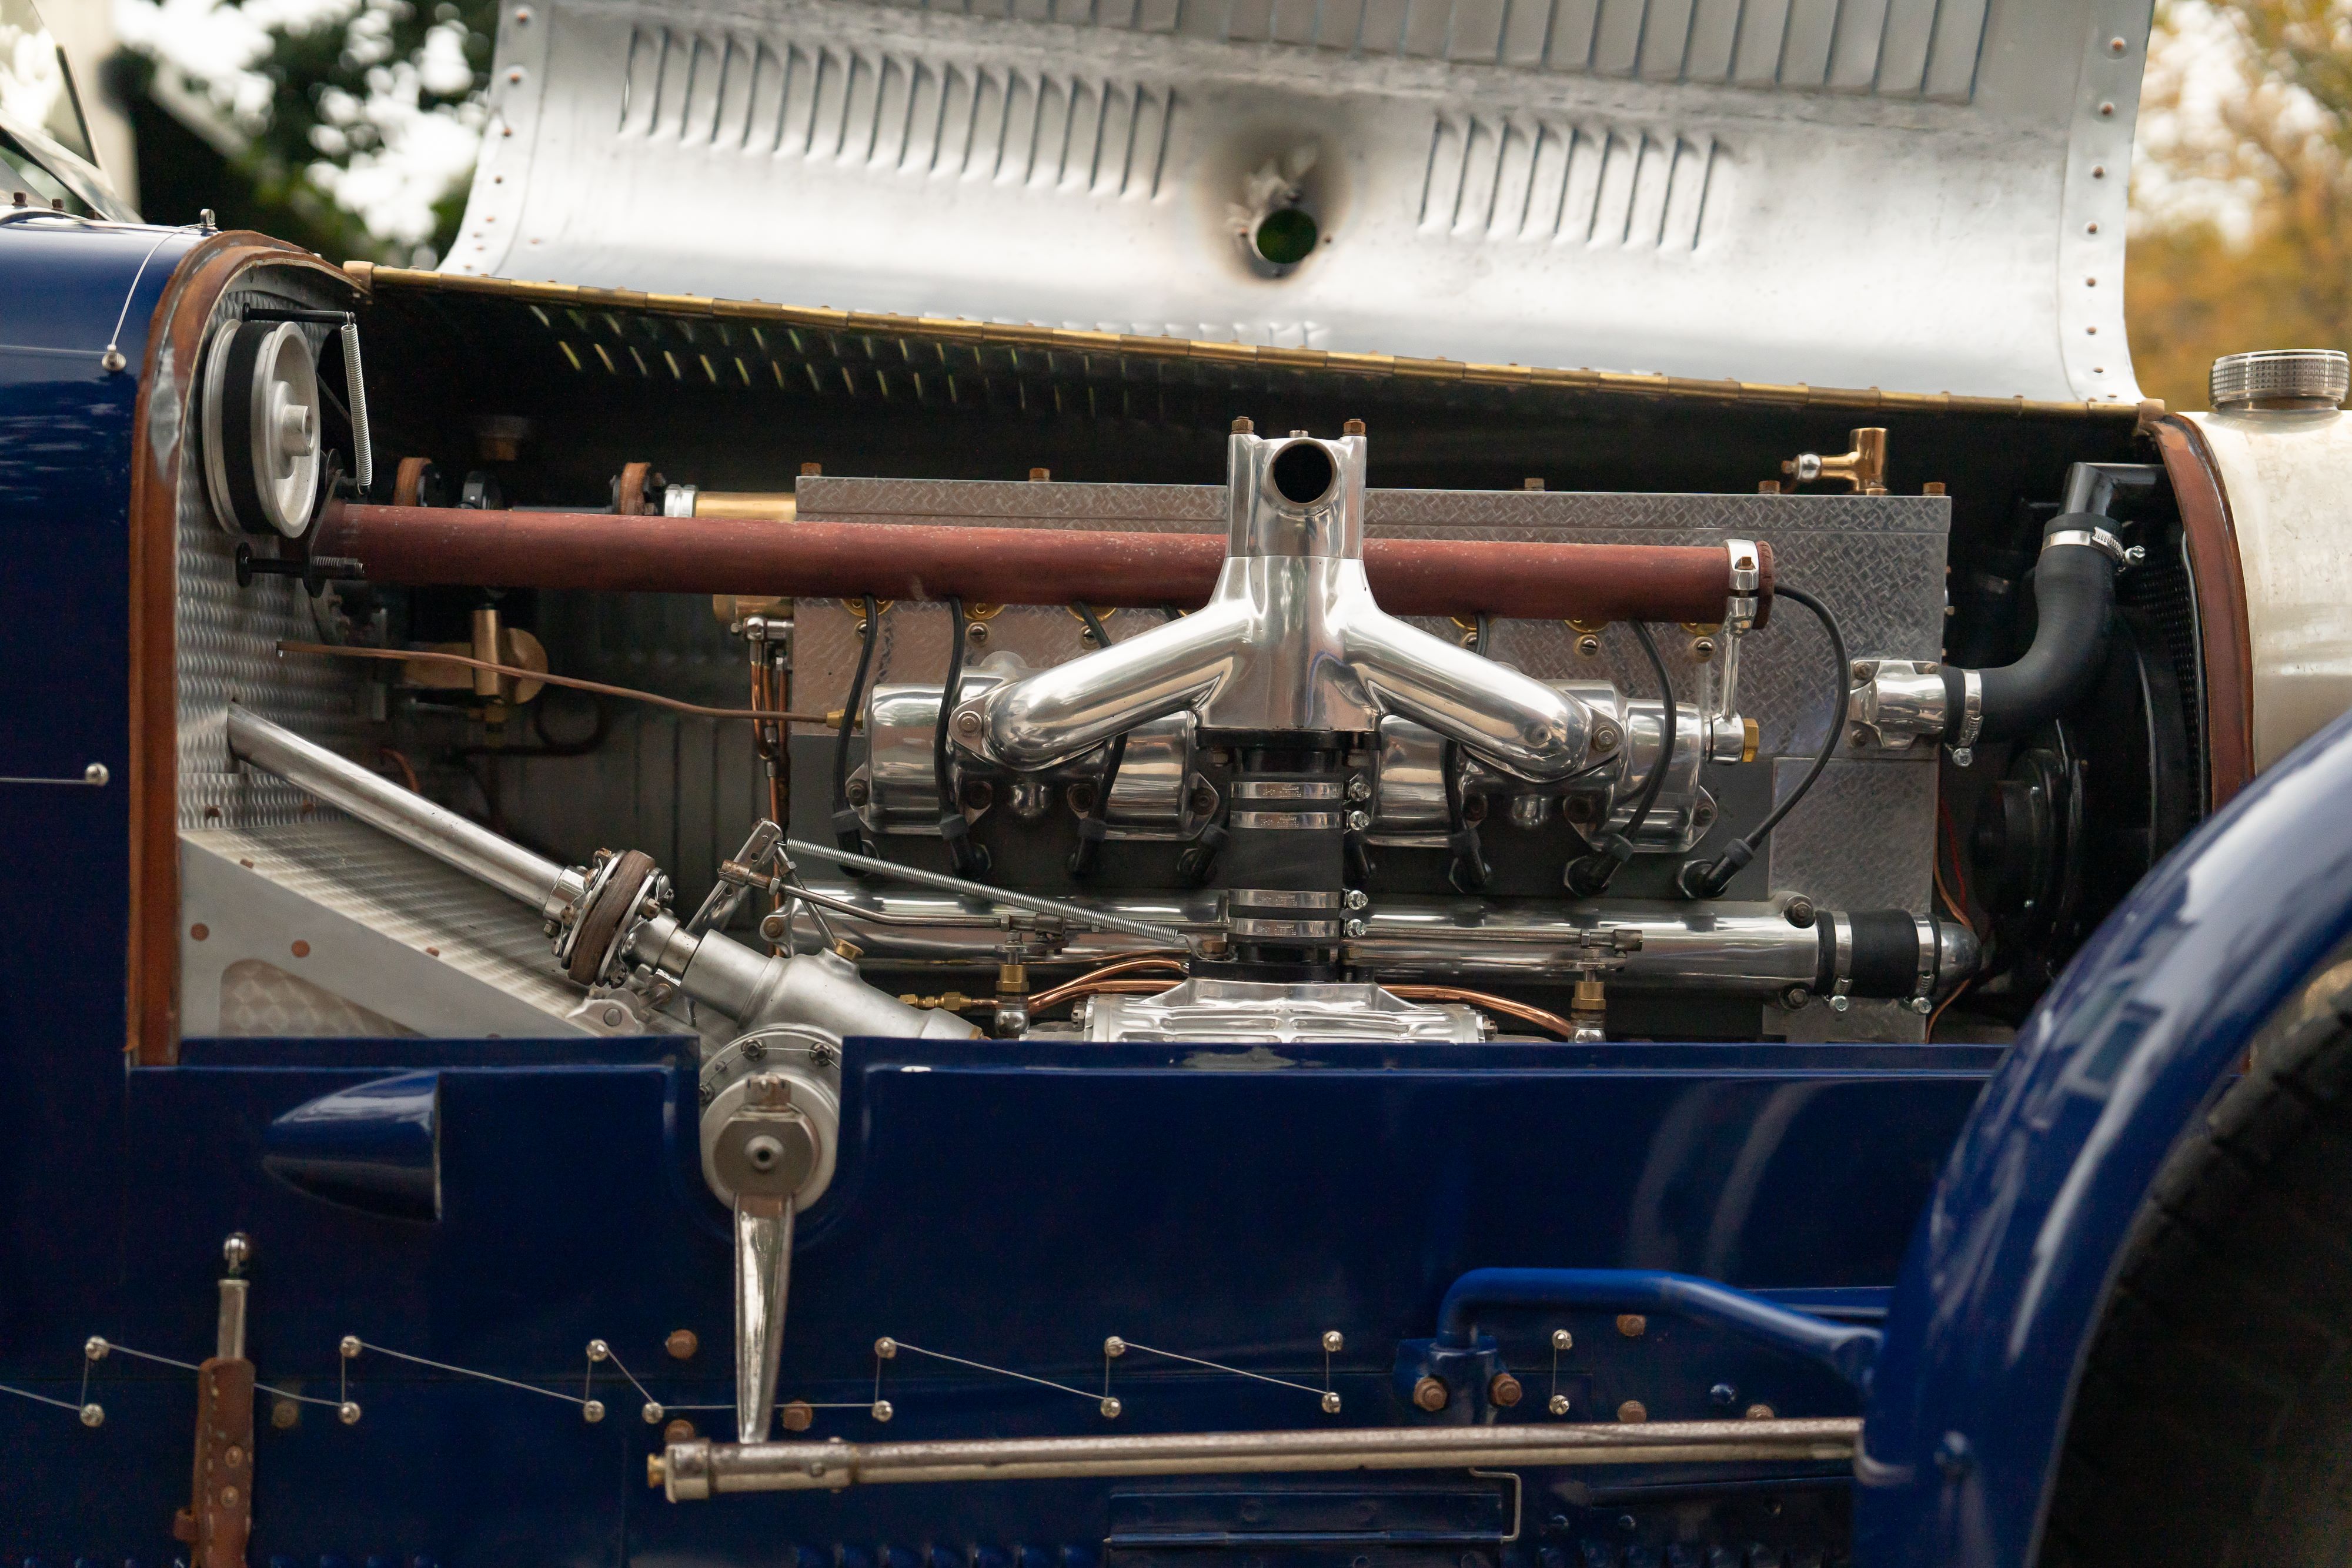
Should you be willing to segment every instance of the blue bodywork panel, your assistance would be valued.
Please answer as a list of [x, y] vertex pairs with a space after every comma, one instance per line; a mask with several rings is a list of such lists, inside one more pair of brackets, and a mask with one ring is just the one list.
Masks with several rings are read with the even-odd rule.
[[[1757, 1285], [1866, 1285], [1891, 1278], [1927, 1184], [1992, 1063], [1986, 1049], [1610, 1046], [1177, 1052], [1163, 1047], [852, 1041], [845, 1065], [842, 1170], [800, 1228], [782, 1392], [824, 1405], [814, 1434], [866, 1438], [1299, 1427], [1319, 1423], [1326, 1329], [1347, 1336], [1327, 1372], [1352, 1425], [1416, 1420], [1389, 1388], [1398, 1343], [1430, 1332], [1446, 1288], [1468, 1268], [1520, 1258], [1687, 1266]], [[595, 1372], [603, 1424], [554, 1397], [449, 1376], [367, 1350], [345, 1366], [341, 1337], [580, 1395], [589, 1339], [604, 1338], [646, 1394], [711, 1431], [731, 1426], [726, 1231], [697, 1167], [693, 1071], [647, 1042], [346, 1042], [189, 1041], [182, 1066], [132, 1071], [123, 1143], [76, 1152], [78, 1168], [115, 1164], [131, 1189], [115, 1266], [84, 1291], [30, 1295], [5, 1358], [6, 1380], [74, 1401], [85, 1334], [191, 1362], [207, 1352], [219, 1237], [242, 1228], [256, 1241], [251, 1346], [264, 1384], [326, 1401], [258, 1439], [256, 1550], [306, 1557], [428, 1552], [446, 1562], [772, 1561], [792, 1542], [835, 1558], [888, 1546], [1099, 1551], [1121, 1483], [919, 1488], [670, 1504], [644, 1487], [644, 1397], [609, 1364]], [[27, 1505], [0, 1537], [8, 1550], [142, 1554], [184, 1495], [192, 1379], [114, 1355], [91, 1381], [107, 1425], [88, 1432], [66, 1411], [9, 1404], [0, 1416], [29, 1442]], [[1854, 1400], [1837, 1375], [1797, 1355], [1665, 1319], [1635, 1342], [1596, 1310], [1489, 1312], [1481, 1322], [1537, 1399], [1500, 1418], [1540, 1420], [1552, 1388], [1571, 1390], [1580, 1420], [1641, 1398], [1657, 1418], [1706, 1418], [1717, 1383], [1789, 1414], [1849, 1414]], [[275, 1122], [321, 1095], [436, 1069], [441, 1218], [397, 1219], [304, 1194], [265, 1168]], [[1097, 1412], [1109, 1334], [1289, 1380], [1285, 1388], [1130, 1353], [1110, 1371], [1125, 1408], [1114, 1427]], [[874, 1422], [877, 1335], [1064, 1383], [1073, 1394], [901, 1353], [880, 1371], [895, 1419]], [[65, 1190], [47, 1224], [58, 1234], [104, 1223], [114, 1190]], [[703, 1342], [688, 1363], [662, 1349], [681, 1326]], [[1551, 1327], [1571, 1326], [1580, 1348], [1553, 1364]], [[346, 1427], [330, 1406], [349, 1395], [364, 1414]], [[1409, 1476], [1370, 1482], [1373, 1493], [1429, 1486]]]
[[2306, 741], [2173, 853], [2106, 922], [2029, 1023], [1939, 1178], [1896, 1293], [1869, 1405], [1857, 1517], [1861, 1555], [1872, 1564], [1995, 1566], [2030, 1562], [2047, 1502], [2071, 1393], [2127, 1232], [2165, 1156], [2230, 1081], [2252, 1038], [2352, 930], [2351, 718]]

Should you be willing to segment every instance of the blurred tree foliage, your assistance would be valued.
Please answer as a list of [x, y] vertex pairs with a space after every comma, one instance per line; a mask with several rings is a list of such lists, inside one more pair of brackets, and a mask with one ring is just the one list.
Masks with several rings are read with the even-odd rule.
[[2143, 212], [2128, 242], [2127, 312], [2133, 359], [2142, 389], [2177, 409], [2205, 409], [2210, 362], [2222, 353], [2255, 348], [2352, 348], [2352, 4], [2346, 0], [2213, 0], [2207, 14], [2239, 44], [2227, 91], [2200, 93], [2192, 72], [2217, 29], [2186, 39], [2180, 9], [2163, 10], [2143, 101], [2143, 121], [2168, 127], [2144, 148], [2161, 178], [2228, 191], [2242, 206], [2245, 221]]
[[[494, 43], [497, 0], [327, 0], [307, 20], [255, 22], [232, 0], [217, 0], [208, 14], [150, 10], [163, 22], [140, 34], [109, 63], [110, 87], [130, 110], [137, 141], [142, 211], [157, 222], [186, 222], [209, 206], [225, 227], [249, 227], [301, 244], [333, 260], [426, 261], [446, 252], [461, 219]], [[242, 68], [222, 68], [221, 34], [262, 45]]]

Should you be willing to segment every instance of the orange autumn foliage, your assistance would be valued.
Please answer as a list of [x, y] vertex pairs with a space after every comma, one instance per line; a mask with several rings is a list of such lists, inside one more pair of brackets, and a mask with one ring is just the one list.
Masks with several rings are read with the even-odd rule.
[[[2242, 234], [2230, 234], [2210, 218], [2140, 214], [2128, 245], [2126, 309], [2135, 365], [2143, 391], [2179, 410], [2205, 408], [2209, 364], [2218, 355], [2249, 348], [2352, 347], [2352, 4], [2345, 0], [2215, 0], [2211, 6], [2241, 46], [2233, 67], [2238, 87], [2196, 115], [2183, 114], [2182, 37], [2177, 14], [2161, 16], [2142, 110], [2185, 125], [2147, 151], [2162, 174], [2225, 183], [2246, 202]], [[2164, 64], [2168, 43], [2176, 63]]]

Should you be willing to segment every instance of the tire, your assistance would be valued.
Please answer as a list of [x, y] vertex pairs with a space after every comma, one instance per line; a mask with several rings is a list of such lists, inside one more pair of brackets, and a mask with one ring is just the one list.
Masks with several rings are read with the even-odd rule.
[[2333, 967], [2319, 983], [2331, 993], [2261, 1051], [2253, 1070], [2223, 1093], [2205, 1121], [2168, 1156], [2128, 1239], [2123, 1265], [2084, 1369], [2063, 1447], [2041, 1561], [2050, 1568], [2352, 1564], [2352, 993]]

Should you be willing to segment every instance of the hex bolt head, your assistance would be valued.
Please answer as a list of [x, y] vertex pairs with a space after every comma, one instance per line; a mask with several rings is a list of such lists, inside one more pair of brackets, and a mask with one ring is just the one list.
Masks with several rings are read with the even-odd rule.
[[781, 1407], [780, 1421], [784, 1430], [796, 1432], [808, 1430], [814, 1418], [814, 1407], [805, 1401], [794, 1400], [786, 1403]]
[[1790, 900], [1784, 910], [1784, 916], [1790, 925], [1800, 929], [1811, 928], [1815, 923], [1817, 915], [1816, 906], [1809, 897], [1799, 895]]
[[1516, 1377], [1507, 1372], [1496, 1374], [1489, 1383], [1487, 1392], [1489, 1402], [1497, 1407], [1507, 1408], [1517, 1406], [1523, 1396], [1523, 1386]]
[[1568, 1396], [1561, 1394], [1553, 1394], [1549, 1398], [1548, 1406], [1550, 1414], [1556, 1416], [1565, 1416], [1570, 1412], [1570, 1402]]
[[896, 1357], [898, 1346], [895, 1341], [887, 1336], [877, 1339], [874, 1345], [875, 1353], [878, 1358], [887, 1360]]
[[1811, 994], [1807, 988], [1801, 986], [1792, 986], [1786, 988], [1780, 995], [1780, 1000], [1783, 1006], [1792, 1010], [1801, 1009], [1808, 1005], [1811, 999]]
[[1360, 801], [1370, 799], [1372, 793], [1372, 786], [1370, 779], [1360, 773], [1350, 776], [1346, 786], [1347, 795], [1350, 800]]
[[1450, 1390], [1445, 1383], [1437, 1377], [1425, 1375], [1414, 1384], [1412, 1398], [1414, 1406], [1424, 1412], [1433, 1413], [1444, 1409], [1450, 1401]]
[[1622, 738], [1619, 729], [1611, 725], [1604, 724], [1595, 727], [1591, 733], [1591, 746], [1597, 751], [1607, 751], [1616, 749]]

